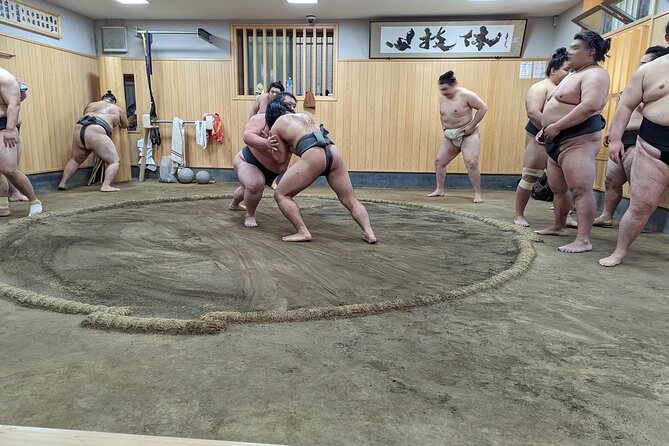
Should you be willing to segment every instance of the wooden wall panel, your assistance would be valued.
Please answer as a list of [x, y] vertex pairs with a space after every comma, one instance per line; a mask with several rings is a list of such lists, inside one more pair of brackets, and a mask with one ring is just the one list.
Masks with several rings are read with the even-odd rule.
[[[246, 120], [243, 116], [247, 115], [253, 101], [234, 101], [231, 81], [232, 65], [230, 61], [214, 60], [181, 61], [177, 60], [155, 60], [153, 64], [153, 72], [152, 81], [159, 119], [171, 119], [178, 117], [184, 120], [201, 120], [205, 113], [216, 112], [220, 114], [223, 121], [225, 142], [221, 144], [213, 142], [204, 150], [195, 144], [194, 126], [186, 124], [185, 131], [187, 164], [196, 167], [230, 167], [234, 155], [241, 146], [243, 125]], [[150, 112], [150, 102], [144, 60], [134, 59], [123, 59], [123, 73], [135, 75], [135, 82], [138, 120], [140, 133], [131, 133], [129, 137], [132, 154], [132, 160], [135, 165], [138, 159], [137, 140], [142, 137], [141, 116]], [[154, 148], [154, 158], [158, 164], [161, 158], [170, 153], [172, 128], [170, 124], [161, 124], [162, 146]]]
[[665, 39], [666, 31], [667, 24], [669, 23], [669, 12], [668, 12], [655, 16], [652, 23], [651, 45], [662, 45], [666, 46], [668, 42], [667, 43]]
[[602, 3], [602, 0], [583, 0], [583, 10], [584, 12]]
[[96, 58], [82, 55], [0, 34], [0, 51], [15, 54], [14, 58], [0, 58], [0, 65], [22, 80], [29, 86], [28, 97], [21, 105], [21, 127], [22, 156], [20, 167], [27, 174], [62, 170], [71, 155], [72, 134], [74, 125], [88, 103], [99, 98], [98, 75], [98, 63]]
[[[438, 108], [439, 96], [437, 78], [445, 71], [453, 68], [462, 86], [475, 90], [488, 104], [491, 109], [481, 125], [482, 137], [481, 169], [483, 173], [516, 174], [520, 171], [524, 146], [524, 97], [530, 85], [538, 80], [519, 80], [519, 61], [499, 61], [487, 60], [446, 62], [445, 61], [339, 61], [337, 67], [336, 98], [318, 99], [316, 111], [308, 111], [316, 121], [325, 123], [334, 140], [342, 150], [349, 169], [354, 171], [433, 172], [435, 155], [442, 139]], [[228, 61], [201, 60], [197, 61], [154, 60], [154, 91], [159, 119], [200, 119], [205, 112], [218, 112], [222, 117], [225, 136], [225, 144], [214, 143], [203, 151], [195, 145], [193, 126], [186, 126], [187, 164], [194, 167], [231, 167], [233, 157], [243, 144], [242, 133], [253, 100], [236, 97], [233, 90], [232, 63]], [[125, 59], [123, 63], [124, 74], [135, 74], [138, 114], [148, 113], [149, 107], [144, 61]], [[163, 145], [154, 151], [154, 158], [158, 164], [161, 158], [170, 152], [171, 126], [162, 125]], [[448, 171], [466, 173], [462, 159], [457, 159]], [[130, 137], [135, 164], [137, 159], [136, 141], [141, 135], [133, 133]], [[301, 100], [297, 110], [303, 111]]]
[[[121, 109], [126, 110], [127, 108], [124, 91], [124, 82], [122, 66], [122, 59], [114, 57], [107, 57], [103, 56], [98, 59], [99, 78], [100, 88], [100, 96], [104, 95], [110, 89], [115, 95], [117, 99], [117, 104]], [[117, 127], [113, 132], [112, 139], [120, 158], [120, 167], [115, 179], [116, 183], [123, 182], [131, 180], [130, 157], [127, 130]]]
[[[665, 33], [667, 25], [669, 22], [669, 12], [659, 15], [655, 17], [652, 23], [652, 27], [650, 45], [662, 45], [667, 46], [668, 43], [665, 39]], [[665, 208], [669, 208], [669, 190], [664, 195], [663, 199], [661, 202], [661, 206]]]

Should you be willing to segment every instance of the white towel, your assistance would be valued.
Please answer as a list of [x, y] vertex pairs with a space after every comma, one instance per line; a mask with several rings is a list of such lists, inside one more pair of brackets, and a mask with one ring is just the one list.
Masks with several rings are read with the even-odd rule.
[[[147, 157], [146, 164], [146, 168], [151, 171], [155, 172], [157, 168], [156, 164], [153, 158], [152, 148], [152, 144], [150, 139], [147, 146], [147, 150], [146, 157]], [[144, 141], [143, 137], [137, 141], [137, 145], [139, 153], [139, 157], [138, 166], [141, 166], [142, 160], [142, 152]]]
[[195, 126], [196, 144], [200, 146], [204, 150], [207, 146], [207, 138], [206, 121], [196, 121]]
[[185, 165], [184, 142], [184, 135], [183, 120], [177, 117], [173, 118], [172, 138], [172, 142], [171, 157], [173, 161], [181, 165]]

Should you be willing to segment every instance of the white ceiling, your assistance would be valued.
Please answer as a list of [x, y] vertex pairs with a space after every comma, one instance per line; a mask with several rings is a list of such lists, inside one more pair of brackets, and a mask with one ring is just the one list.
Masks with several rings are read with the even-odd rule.
[[443, 18], [461, 16], [483, 16], [488, 15], [521, 17], [558, 15], [580, 1], [578, 0], [320, 0], [317, 5], [288, 4], [285, 0], [150, 0], [150, 5], [123, 5], [114, 0], [50, 0], [50, 2], [94, 19], [132, 19], [143, 20], [150, 19], [252, 21], [303, 20], [306, 14], [315, 14], [319, 20], [366, 19], [372, 18], [417, 17]]

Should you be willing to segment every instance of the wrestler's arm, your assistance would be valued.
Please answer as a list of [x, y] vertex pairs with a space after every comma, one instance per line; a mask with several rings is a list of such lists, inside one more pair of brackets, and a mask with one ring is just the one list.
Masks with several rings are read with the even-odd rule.
[[18, 143], [18, 131], [16, 127], [19, 121], [20, 103], [20, 90], [16, 81], [15, 78], [8, 73], [0, 76], [0, 93], [7, 107], [7, 120], [4, 138], [4, 142], [5, 146], [12, 148]]
[[534, 88], [534, 86], [530, 88], [527, 94], [525, 102], [525, 106], [528, 119], [532, 122], [533, 125], [540, 129], [542, 128], [542, 121], [543, 109], [545, 104], [546, 96], [544, 89], [540, 88]]
[[120, 124], [120, 128], [125, 129], [127, 129], [129, 125], [126, 112], [120, 107], [117, 106], [118, 110], [119, 110]]
[[262, 99], [264, 95], [259, 95], [256, 99], [250, 111], [248, 119], [250, 119], [249, 120], [259, 112], [260, 108], [261, 99]]
[[274, 125], [272, 127], [270, 133], [270, 138], [276, 139], [277, 143], [272, 155], [273, 159], [279, 164], [283, 164], [288, 162], [292, 154], [288, 149], [288, 144], [281, 135], [284, 135], [287, 127], [287, 122], [283, 116], [278, 118]]
[[243, 138], [244, 143], [248, 146], [258, 150], [266, 150], [270, 151], [274, 150], [271, 145], [271, 142], [264, 131], [265, 125], [265, 118], [263, 113], [259, 115], [254, 115], [247, 123], [244, 131]]
[[[610, 85], [610, 81], [607, 71], [603, 70], [596, 70], [582, 79], [581, 84], [581, 102], [565, 116], [547, 128], [553, 127], [553, 131], [557, 130], [557, 133], [565, 129], [572, 127], [585, 121], [590, 117], [601, 111], [608, 95]], [[550, 131], [545, 132], [550, 135]], [[551, 134], [550, 138], [555, 138]]]
[[643, 99], [643, 81], [645, 71], [643, 67], [636, 71], [626, 86], [611, 121], [609, 130], [607, 134], [609, 141], [609, 158], [620, 165], [624, 149], [622, 141], [622, 136], [627, 126], [634, 111], [641, 103]]
[[467, 97], [467, 102], [470, 107], [476, 109], [476, 113], [473, 118], [471, 122], [465, 127], [465, 134], [466, 136], [471, 134], [482, 120], [488, 110], [488, 108], [484, 101], [476, 94], [473, 92], [469, 91]]

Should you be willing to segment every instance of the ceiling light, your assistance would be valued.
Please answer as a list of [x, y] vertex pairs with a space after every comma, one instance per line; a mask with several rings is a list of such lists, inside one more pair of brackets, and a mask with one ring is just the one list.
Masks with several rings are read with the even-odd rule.
[[287, 0], [288, 3], [299, 4], [314, 4], [318, 3], [318, 0]]
[[147, 0], [115, 0], [118, 2], [122, 4], [149, 4], [149, 1]]

